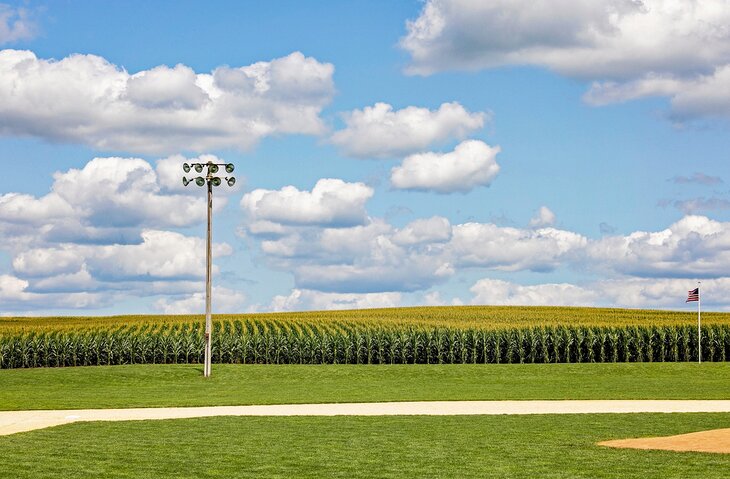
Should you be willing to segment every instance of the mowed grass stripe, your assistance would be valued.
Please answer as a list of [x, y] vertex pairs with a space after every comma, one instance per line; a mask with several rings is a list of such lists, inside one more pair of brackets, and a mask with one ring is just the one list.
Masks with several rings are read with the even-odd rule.
[[79, 368], [43, 368], [0, 371], [0, 410], [64, 409], [282, 404], [404, 401], [491, 400], [632, 399], [730, 399], [730, 363], [619, 363], [615, 364], [438, 365], [355, 366], [349, 365], [214, 365], [212, 377], [203, 379], [201, 367], [193, 365], [145, 365]]
[[485, 478], [494, 477], [525, 478], [724, 478], [730, 468], [730, 455], [612, 449], [596, 446], [596, 442], [616, 438], [681, 434], [706, 429], [730, 426], [730, 414], [629, 414], [622, 415], [416, 417], [345, 417], [323, 418], [288, 417], [266, 418], [239, 417], [111, 423], [81, 423], [0, 438], [0, 478], [62, 477], [67, 478], [140, 478], [144, 477], [197, 478], [220, 477], [282, 478], [392, 478], [415, 477], [444, 478]]

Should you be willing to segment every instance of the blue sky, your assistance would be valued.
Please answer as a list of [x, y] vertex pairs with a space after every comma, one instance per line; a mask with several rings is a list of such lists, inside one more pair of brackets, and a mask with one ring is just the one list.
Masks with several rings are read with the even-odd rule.
[[237, 188], [216, 190], [214, 312], [320, 309], [430, 304], [561, 304], [683, 309], [686, 291], [702, 280], [708, 309], [730, 309], [730, 206], [728, 134], [730, 62], [730, 2], [649, 0], [643, 2], [430, 0], [321, 2], [0, 2], [0, 189], [0, 314], [93, 314], [201, 311], [203, 303], [204, 191], [180, 185], [181, 162], [207, 154], [236, 165]]

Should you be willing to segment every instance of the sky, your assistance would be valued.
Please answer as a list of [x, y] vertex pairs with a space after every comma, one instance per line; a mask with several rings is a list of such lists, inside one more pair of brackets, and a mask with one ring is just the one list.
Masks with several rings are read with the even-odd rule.
[[182, 185], [183, 162], [234, 163], [237, 183], [214, 190], [213, 247], [213, 313], [462, 304], [602, 306], [696, 311], [685, 297], [701, 281], [702, 309], [730, 311], [730, 0], [408, 0], [172, 2], [0, 1], [0, 315], [83, 315], [141, 313], [199, 313], [204, 311], [206, 189]]

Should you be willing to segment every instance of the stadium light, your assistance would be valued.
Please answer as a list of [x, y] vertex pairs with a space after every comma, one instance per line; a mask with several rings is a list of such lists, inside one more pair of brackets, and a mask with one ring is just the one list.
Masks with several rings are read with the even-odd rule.
[[[200, 187], [207, 185], [207, 197], [208, 201], [207, 216], [206, 261], [206, 302], [204, 370], [204, 376], [208, 378], [211, 374], [211, 345], [212, 325], [211, 316], [212, 266], [212, 252], [211, 248], [212, 240], [212, 197], [213, 187], [221, 186], [222, 182], [220, 177], [214, 176], [219, 170], [219, 166], [223, 166], [226, 172], [230, 174], [234, 171], [234, 165], [230, 163], [225, 164], [208, 161], [207, 163], [184, 163], [182, 167], [185, 173], [189, 173], [192, 169], [198, 173], [202, 173], [204, 168], [207, 171], [205, 177], [199, 176], [195, 178], [182, 177], [184, 187], [193, 182]], [[235, 184], [235, 178], [231, 176], [224, 178], [227, 185], [231, 187]]]

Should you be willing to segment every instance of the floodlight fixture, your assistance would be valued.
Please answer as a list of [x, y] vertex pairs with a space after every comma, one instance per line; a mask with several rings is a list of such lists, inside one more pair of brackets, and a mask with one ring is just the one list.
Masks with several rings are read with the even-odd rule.
[[[213, 176], [219, 171], [220, 167], [224, 167], [226, 172], [230, 173], [234, 171], [234, 165], [231, 163], [214, 163], [210, 161], [206, 163], [184, 163], [182, 167], [185, 173], [189, 173], [192, 167], [197, 173], [202, 173], [204, 168], [207, 170], [205, 176], [200, 176], [193, 178], [182, 177], [183, 186], [186, 186], [192, 182], [201, 187], [207, 185], [208, 202], [207, 215], [206, 268], [206, 304], [205, 337], [204, 364], [204, 376], [208, 378], [211, 374], [211, 346], [212, 326], [211, 313], [212, 279], [212, 252], [211, 248], [212, 240], [212, 197], [213, 187], [219, 187], [222, 183], [221, 177]], [[225, 179], [228, 186], [231, 187], [235, 185], [235, 177], [226, 177]]]

